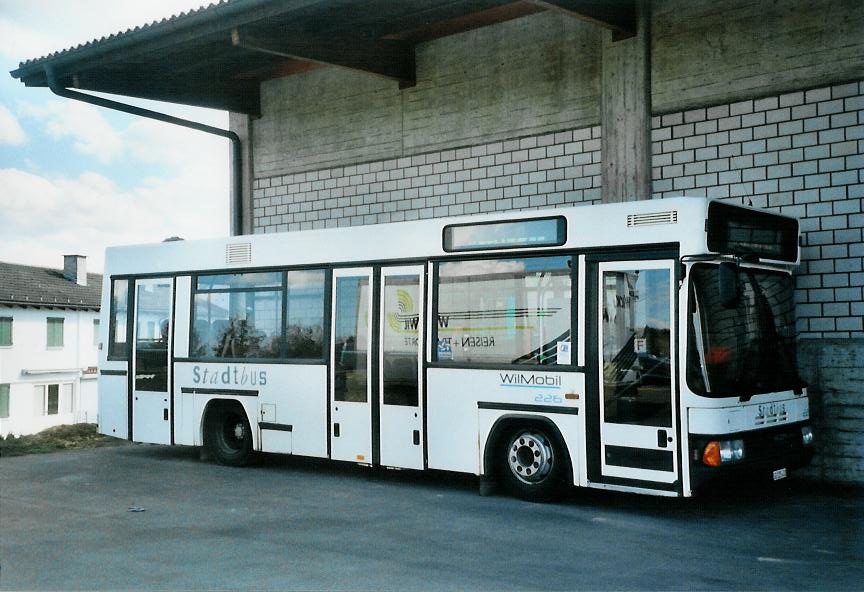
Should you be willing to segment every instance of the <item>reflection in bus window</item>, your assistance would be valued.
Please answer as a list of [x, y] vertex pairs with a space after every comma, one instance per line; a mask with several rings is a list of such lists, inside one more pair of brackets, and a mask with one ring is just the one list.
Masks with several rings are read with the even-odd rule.
[[382, 314], [383, 318], [382, 367], [383, 393], [384, 404], [391, 405], [418, 406], [418, 373], [420, 310], [420, 275], [414, 275], [384, 276], [382, 289], [384, 293]]
[[668, 269], [605, 271], [602, 278], [602, 321], [604, 421], [634, 425], [671, 426], [670, 273]]
[[135, 390], [140, 391], [163, 392], [167, 391], [168, 361], [171, 303], [171, 284], [138, 284], [135, 296], [136, 316], [135, 351]]
[[538, 257], [451, 262], [440, 264], [437, 291], [438, 305], [437, 362], [543, 365], [557, 364], [558, 342], [570, 342], [571, 312], [571, 296], [570, 257]]
[[312, 271], [291, 271], [287, 273], [287, 327], [286, 334], [288, 359], [322, 359], [324, 355], [324, 307], [325, 273], [322, 269]]
[[277, 358], [281, 356], [282, 344], [282, 290], [281, 273], [250, 273], [214, 276], [202, 276], [198, 278], [198, 290], [195, 294], [191, 351], [194, 357], [213, 358]]
[[367, 362], [369, 338], [369, 322], [368, 309], [370, 296], [368, 276], [361, 277], [342, 277], [336, 279], [336, 306], [334, 352], [334, 399], [338, 401], [361, 402], [367, 401]]
[[108, 353], [109, 357], [117, 359], [126, 359], [128, 354], [127, 351], [127, 317], [129, 294], [128, 290], [129, 280], [122, 279], [112, 281], [112, 290], [111, 317], [109, 326], [111, 334], [109, 338], [109, 349]]

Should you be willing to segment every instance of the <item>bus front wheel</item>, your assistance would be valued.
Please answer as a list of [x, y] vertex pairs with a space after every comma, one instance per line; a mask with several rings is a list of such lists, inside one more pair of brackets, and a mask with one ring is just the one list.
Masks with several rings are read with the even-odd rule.
[[553, 500], [560, 494], [563, 487], [566, 464], [562, 450], [548, 428], [537, 425], [515, 427], [506, 434], [501, 440], [499, 455], [500, 462], [499, 471], [502, 483], [507, 491], [516, 497], [530, 501], [543, 502]]
[[251, 463], [254, 455], [251, 429], [244, 410], [239, 404], [224, 405], [218, 404], [208, 409], [204, 424], [204, 445], [218, 463], [230, 466], [244, 466]]

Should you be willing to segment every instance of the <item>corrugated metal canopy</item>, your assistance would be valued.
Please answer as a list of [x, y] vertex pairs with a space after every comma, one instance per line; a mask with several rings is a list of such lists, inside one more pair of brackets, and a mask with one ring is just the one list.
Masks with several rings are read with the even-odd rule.
[[415, 83], [414, 47], [417, 43], [547, 10], [560, 10], [612, 30], [618, 37], [632, 36], [635, 26], [635, 0], [456, 0], [227, 0], [20, 64], [11, 74], [28, 86], [48, 86], [46, 68], [51, 68], [60, 86], [226, 110], [254, 115], [260, 114], [259, 83], [264, 80], [299, 73], [323, 65], [354, 69], [394, 80], [404, 87]]

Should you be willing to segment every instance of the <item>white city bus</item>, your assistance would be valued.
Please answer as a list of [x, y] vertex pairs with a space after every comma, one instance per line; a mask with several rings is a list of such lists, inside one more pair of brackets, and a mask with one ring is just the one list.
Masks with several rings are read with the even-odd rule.
[[678, 198], [505, 214], [109, 248], [106, 255], [99, 388], [101, 433], [139, 442], [205, 446], [219, 463], [244, 466], [259, 452], [281, 453], [401, 469], [453, 471], [479, 475], [482, 492], [499, 483], [519, 498], [546, 500], [568, 485], [687, 497], [708, 483], [741, 474], [781, 478], [811, 460], [812, 442], [807, 395], [795, 369], [792, 269], [799, 260], [798, 221], [766, 212], [699, 198]]

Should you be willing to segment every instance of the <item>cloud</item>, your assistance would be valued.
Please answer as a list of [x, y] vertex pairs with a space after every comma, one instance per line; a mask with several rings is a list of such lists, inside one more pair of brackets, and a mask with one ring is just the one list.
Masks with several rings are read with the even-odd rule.
[[[50, 137], [56, 140], [71, 139], [75, 150], [80, 153], [94, 157], [102, 164], [111, 164], [126, 159], [132, 159], [138, 162], [176, 167], [185, 166], [192, 160], [207, 160], [213, 164], [218, 159], [219, 166], [224, 166], [227, 161], [228, 141], [222, 138], [176, 125], [130, 115], [120, 115], [121, 121], [129, 123], [121, 129], [114, 128], [104, 115], [107, 111], [98, 107], [72, 100], [53, 100], [41, 105], [21, 103], [20, 110], [25, 119], [39, 122]], [[188, 110], [186, 117], [194, 121], [211, 120], [216, 126], [227, 128], [227, 114], [211, 112], [207, 110]]]
[[71, 138], [76, 151], [96, 157], [102, 164], [109, 164], [121, 155], [123, 148], [121, 134], [114, 129], [102, 115], [97, 107], [76, 101], [60, 101], [52, 100], [42, 105], [26, 104], [21, 105], [21, 113], [25, 118], [34, 119], [42, 123], [48, 135], [55, 139]]
[[[193, 162], [206, 162], [210, 166], [227, 168], [228, 164], [229, 141], [223, 138], [195, 130], [144, 118], [137, 117], [122, 131], [122, 140], [127, 152], [127, 157], [140, 162], [175, 167], [187, 167]], [[221, 127], [227, 128], [227, 122]]]
[[0, 36], [4, 41], [0, 45], [0, 56], [8, 58], [16, 63], [39, 57], [61, 48], [63, 42], [52, 36], [22, 25], [6, 16], [0, 16]]
[[177, 175], [148, 180], [128, 191], [120, 190], [113, 181], [100, 174], [89, 172], [74, 178], [62, 177], [50, 178], [17, 169], [0, 169], [0, 225], [5, 229], [0, 238], [0, 260], [52, 267], [59, 267], [63, 254], [75, 252], [87, 255], [90, 270], [102, 270], [105, 247], [114, 245], [156, 242], [174, 234], [188, 239], [223, 236], [228, 233], [227, 165], [214, 170], [203, 165], [181, 169]]
[[16, 118], [4, 105], [0, 104], [0, 144], [4, 144], [16, 146], [23, 144], [26, 140], [26, 134], [19, 124]]

